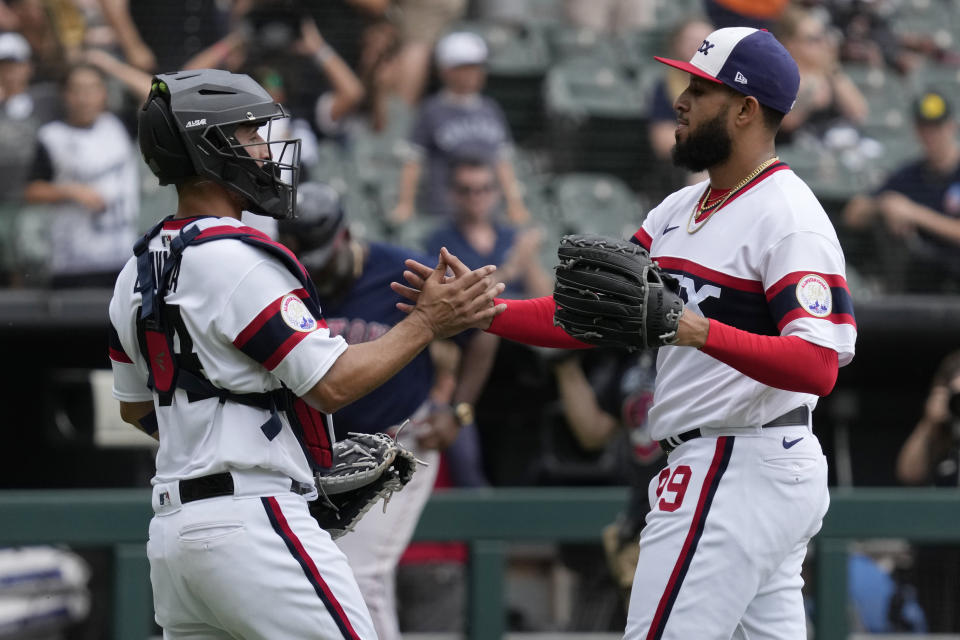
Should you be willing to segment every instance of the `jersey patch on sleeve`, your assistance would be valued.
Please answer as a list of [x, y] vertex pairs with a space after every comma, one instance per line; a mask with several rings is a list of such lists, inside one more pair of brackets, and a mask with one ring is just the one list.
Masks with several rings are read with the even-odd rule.
[[327, 328], [323, 318], [315, 319], [299, 296], [307, 296], [307, 291], [297, 290], [279, 297], [264, 308], [239, 334], [232, 344], [271, 371], [304, 339], [318, 328]]
[[287, 294], [281, 299], [280, 306], [280, 314], [286, 324], [295, 331], [308, 333], [318, 329], [318, 323], [313, 317], [310, 312], [300, 298], [292, 294]]
[[815, 317], [823, 318], [829, 315], [833, 308], [831, 288], [824, 278], [815, 274], [808, 274], [800, 279], [795, 289], [795, 294], [802, 308]]
[[840, 275], [803, 272], [795, 272], [786, 275], [766, 290], [766, 295], [771, 313], [780, 331], [788, 324], [797, 318], [808, 317], [824, 319], [836, 324], [849, 324], [856, 328], [852, 297], [844, 278]]

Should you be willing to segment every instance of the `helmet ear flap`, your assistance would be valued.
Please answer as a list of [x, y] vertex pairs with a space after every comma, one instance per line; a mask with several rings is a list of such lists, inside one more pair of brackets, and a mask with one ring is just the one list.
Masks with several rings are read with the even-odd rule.
[[187, 178], [198, 175], [179, 130], [168, 107], [168, 102], [162, 97], [154, 94], [146, 101], [139, 118], [139, 141], [142, 154], [146, 163], [158, 178], [161, 185], [176, 184]]

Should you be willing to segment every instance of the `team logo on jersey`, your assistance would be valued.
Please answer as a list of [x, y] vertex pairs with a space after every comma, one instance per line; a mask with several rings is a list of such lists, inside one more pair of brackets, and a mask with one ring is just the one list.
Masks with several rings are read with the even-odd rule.
[[800, 279], [796, 288], [796, 296], [802, 307], [813, 316], [822, 318], [828, 316], [832, 309], [832, 294], [830, 286], [823, 277], [815, 274], [809, 274]]
[[300, 332], [308, 333], [316, 330], [318, 326], [317, 322], [305, 305], [298, 297], [292, 294], [288, 294], [281, 300], [280, 307], [280, 314], [286, 324], [293, 329]]

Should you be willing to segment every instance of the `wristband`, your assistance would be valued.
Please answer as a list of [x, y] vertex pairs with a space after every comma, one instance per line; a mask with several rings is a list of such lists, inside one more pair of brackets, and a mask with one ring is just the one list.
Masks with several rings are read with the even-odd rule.
[[474, 423], [475, 417], [473, 405], [467, 402], [460, 402], [454, 406], [454, 413], [458, 423], [462, 426]]

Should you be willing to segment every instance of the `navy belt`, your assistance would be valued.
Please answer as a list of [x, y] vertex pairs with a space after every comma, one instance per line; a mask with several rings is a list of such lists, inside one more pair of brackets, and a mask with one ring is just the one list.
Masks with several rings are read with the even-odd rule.
[[[232, 476], [228, 471], [189, 479], [181, 480], [179, 484], [180, 502], [184, 504], [194, 501], [209, 498], [234, 495], [234, 482]], [[302, 486], [291, 479], [291, 491], [300, 495], [308, 494], [310, 489]]]
[[[796, 408], [761, 426], [763, 428], [791, 426], [804, 426], [808, 425], [810, 412], [808, 407], [804, 405]], [[679, 446], [683, 443], [703, 436], [700, 427], [680, 434], [676, 436], [671, 436], [658, 442], [658, 443], [665, 453], [669, 453]]]

